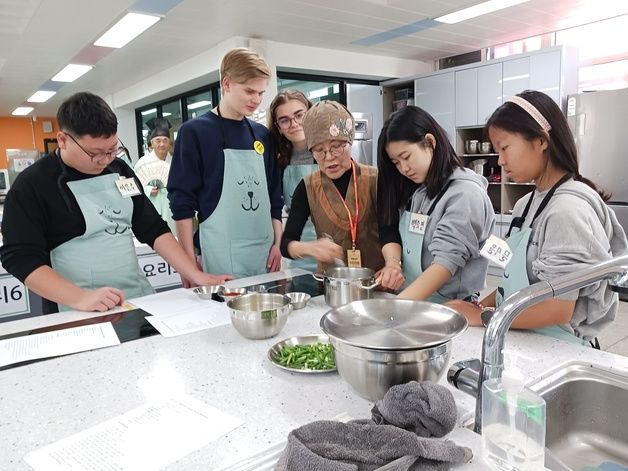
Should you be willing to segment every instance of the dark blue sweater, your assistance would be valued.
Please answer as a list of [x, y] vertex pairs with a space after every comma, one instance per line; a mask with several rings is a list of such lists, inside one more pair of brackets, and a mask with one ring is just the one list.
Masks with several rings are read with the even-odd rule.
[[[178, 131], [168, 181], [168, 195], [174, 220], [193, 218], [195, 210], [199, 212], [199, 222], [203, 222], [217, 207], [223, 187], [225, 138], [227, 148], [240, 149], [253, 149], [253, 138], [245, 118], [241, 121], [221, 118], [210, 112], [184, 123]], [[256, 139], [264, 144], [264, 158], [271, 208], [271, 217], [280, 220], [283, 203], [281, 177], [275, 157], [277, 154], [266, 127], [250, 120]]]

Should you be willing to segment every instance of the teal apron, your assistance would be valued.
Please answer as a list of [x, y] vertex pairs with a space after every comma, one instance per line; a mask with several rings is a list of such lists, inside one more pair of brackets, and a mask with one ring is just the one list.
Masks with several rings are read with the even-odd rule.
[[[552, 187], [541, 203], [528, 227], [521, 229], [534, 197], [534, 191], [530, 196], [522, 215], [513, 219], [508, 232], [506, 241], [513, 255], [505, 269], [496, 293], [496, 307], [500, 306], [502, 302], [514, 293], [530, 285], [527, 270], [527, 250], [529, 239], [532, 233], [531, 226], [547, 205], [558, 187], [572, 176], [567, 174]], [[531, 329], [538, 333], [567, 341], [584, 345], [586, 341], [566, 331], [555, 324], [554, 326]]]
[[[50, 254], [52, 268], [63, 277], [82, 288], [90, 290], [108, 286], [123, 290], [126, 300], [155, 293], [139, 265], [133, 240], [132, 226], [133, 202], [131, 198], [121, 196], [115, 182], [121, 177], [116, 172], [83, 180], [67, 182], [67, 185], [75, 197], [85, 221], [86, 229], [84, 234], [68, 241], [53, 249]], [[59, 305], [59, 311], [71, 310], [69, 306]]]
[[[315, 164], [304, 164], [302, 165], [289, 165], [284, 169], [283, 178], [283, 194], [284, 202], [288, 210], [291, 206], [292, 198], [295, 190], [297, 186], [304, 177], [319, 169], [319, 166]], [[286, 259], [286, 268], [299, 268], [314, 272], [317, 270], [317, 260], [311, 257], [300, 259]], [[317, 239], [314, 226], [310, 217], [306, 222], [301, 235], [300, 240], [304, 242], [313, 241]]]
[[[410, 207], [405, 209], [400, 218], [399, 225], [399, 230], [402, 241], [402, 260], [403, 274], [405, 278], [404, 289], [415, 280], [423, 273], [422, 264], [422, 256], [425, 230], [430, 216], [437, 204], [445, 194], [449, 186], [453, 180], [449, 180], [436, 197], [427, 212], [427, 220], [424, 225], [421, 233], [414, 232], [410, 230], [410, 226], [412, 219], [412, 197], [410, 201]], [[441, 304], [451, 300], [442, 295], [437, 291], [430, 296], [427, 301]]]
[[[222, 191], [218, 205], [210, 216], [201, 222], [199, 230], [203, 268], [206, 273], [231, 274], [237, 278], [258, 275], [268, 272], [266, 265], [270, 250], [274, 242], [274, 234], [271, 216], [271, 208], [265, 169], [263, 151], [260, 155], [254, 149], [228, 149], [223, 129], [224, 153], [224, 169]], [[253, 129], [248, 119], [244, 117], [254, 141], [257, 142]], [[218, 107], [218, 115], [222, 118]]]

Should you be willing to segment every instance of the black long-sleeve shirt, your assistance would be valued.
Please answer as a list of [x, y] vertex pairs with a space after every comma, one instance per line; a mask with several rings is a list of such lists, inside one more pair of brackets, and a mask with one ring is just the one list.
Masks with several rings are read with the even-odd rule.
[[[50, 251], [68, 241], [84, 234], [86, 227], [85, 220], [74, 195], [67, 186], [67, 182], [88, 179], [96, 176], [82, 173], [61, 163], [58, 151], [45, 157], [23, 171], [16, 179], [6, 197], [2, 223], [3, 244], [0, 248], [0, 259], [4, 268], [22, 282], [34, 271], [41, 266], [50, 265]], [[167, 225], [161, 218], [147, 197], [143, 193], [132, 197], [133, 204], [132, 229], [136, 239], [152, 247], [156, 238], [170, 231]], [[117, 173], [125, 177], [135, 177], [138, 188], [143, 187], [131, 168], [120, 159], [115, 159], [102, 173]]]
[[[297, 186], [294, 192], [289, 215], [284, 230], [280, 246], [281, 252], [284, 257], [291, 258], [288, 252], [288, 244], [293, 241], [299, 241], [304, 227], [311, 213], [304, 180], [302, 179]], [[341, 195], [345, 198], [351, 180], [352, 172], [350, 167], [345, 173], [333, 182]]]

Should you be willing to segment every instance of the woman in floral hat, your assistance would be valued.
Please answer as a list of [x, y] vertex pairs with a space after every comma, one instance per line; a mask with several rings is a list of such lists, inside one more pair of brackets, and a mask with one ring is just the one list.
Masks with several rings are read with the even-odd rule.
[[[376, 206], [377, 168], [356, 163], [351, 156], [351, 146], [355, 133], [352, 115], [342, 104], [332, 101], [321, 101], [308, 110], [303, 120], [307, 149], [311, 151], [320, 169], [302, 179], [294, 191], [290, 213], [282, 238], [281, 251], [284, 256], [293, 259], [312, 257], [318, 261], [318, 268], [323, 271], [328, 265], [337, 264], [341, 261], [349, 266], [362, 266], [378, 271], [384, 264], [377, 228]], [[306, 222], [311, 217], [318, 238], [313, 241], [300, 241], [301, 235]]]

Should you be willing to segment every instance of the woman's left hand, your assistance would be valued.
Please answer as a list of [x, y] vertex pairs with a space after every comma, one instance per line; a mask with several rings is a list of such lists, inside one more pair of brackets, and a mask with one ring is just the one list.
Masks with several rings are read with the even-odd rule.
[[464, 316], [467, 320], [470, 326], [482, 326], [481, 313], [482, 311], [479, 307], [472, 303], [461, 300], [453, 300], [443, 304], [446, 306], [451, 308], [455, 310]]
[[388, 289], [395, 290], [395, 291], [401, 288], [405, 282], [405, 278], [401, 269], [399, 266], [385, 266], [379, 271], [375, 275], [376, 280], [377, 280], [381, 287]]
[[278, 243], [272, 246], [269, 253], [266, 265], [268, 272], [276, 272], [280, 270], [281, 266], [281, 262], [282, 256], [280, 250], [280, 244]]

